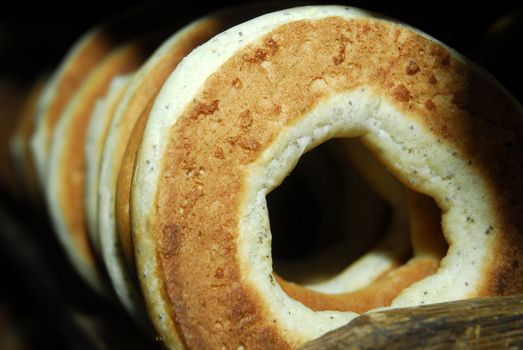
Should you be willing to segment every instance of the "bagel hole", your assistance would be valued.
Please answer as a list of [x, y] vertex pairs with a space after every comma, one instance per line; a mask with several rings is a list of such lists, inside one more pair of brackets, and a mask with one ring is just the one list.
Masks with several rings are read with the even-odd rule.
[[338, 140], [332, 139], [304, 154], [287, 178], [267, 196], [269, 215], [271, 224], [273, 269], [278, 275], [286, 280], [301, 284], [321, 282], [335, 276], [379, 242], [385, 234], [389, 223], [392, 211], [390, 206], [370, 188], [366, 180], [362, 178], [347, 158]]
[[[388, 299], [378, 296], [379, 301], [357, 306], [352, 303], [327, 301], [329, 294], [344, 294], [338, 291], [330, 293], [324, 290], [317, 293], [310, 289], [314, 296], [295, 290], [289, 285], [297, 285], [307, 288], [333, 279], [371, 250], [379, 250], [390, 231], [395, 208], [373, 189], [374, 183], [364, 176], [375, 176], [376, 172], [363, 175], [362, 166], [354, 166], [347, 155], [347, 147], [364, 148], [367, 155], [371, 154], [358, 139], [331, 139], [302, 155], [297, 165], [281, 185], [267, 195], [267, 200], [272, 236], [273, 270], [279, 283], [287, 293], [313, 309], [363, 312], [378, 306], [387, 306], [394, 297], [416, 280], [389, 288]], [[441, 212], [431, 197], [412, 191], [397, 181], [400, 190], [410, 194], [403, 197], [406, 212], [416, 207], [423, 208], [417, 221], [409, 218], [413, 214], [407, 213], [405, 232], [407, 248], [403, 253], [390, 257], [392, 267], [369, 281], [367, 285], [357, 289], [355, 293], [382, 283], [386, 287], [386, 278], [395, 272], [412, 268], [413, 248], [436, 259], [436, 267], [433, 263], [429, 270], [417, 273], [421, 278], [413, 277], [408, 278], [420, 279], [435, 272], [448, 247], [441, 230]], [[389, 179], [396, 180], [374, 157], [374, 162]], [[412, 233], [430, 230], [426, 235]], [[326, 296], [325, 300], [320, 300], [322, 295]]]

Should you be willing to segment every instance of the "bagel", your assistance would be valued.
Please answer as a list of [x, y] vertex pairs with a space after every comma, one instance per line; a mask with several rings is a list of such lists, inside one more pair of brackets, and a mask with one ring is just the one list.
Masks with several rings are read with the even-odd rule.
[[441, 210], [442, 231], [449, 247], [436, 272], [406, 288], [389, 303], [393, 308], [483, 296], [505, 295], [523, 291], [521, 221], [523, 173], [523, 109], [494, 79], [441, 43], [410, 27], [375, 17], [355, 9], [333, 6], [317, 6], [291, 9], [262, 16], [220, 34], [188, 55], [164, 84], [153, 105], [139, 146], [131, 191], [131, 210], [136, 263], [147, 303], [153, 306], [155, 325], [167, 348], [294, 348], [352, 320], [358, 313], [349, 311], [315, 311], [287, 295], [272, 273], [270, 229], [264, 197], [284, 179], [304, 152], [333, 137], [360, 137], [405, 186], [433, 198]]
[[97, 31], [88, 33], [76, 43], [70, 51], [58, 69], [48, 81], [37, 104], [37, 112], [35, 116], [35, 126], [31, 140], [31, 150], [33, 154], [35, 168], [36, 170], [41, 188], [45, 187], [46, 181], [47, 161], [51, 138], [55, 126], [63, 110], [92, 70], [99, 64], [108, 53], [111, 47], [106, 41]]
[[87, 132], [85, 148], [85, 205], [85, 210], [87, 229], [93, 247], [100, 256], [101, 254], [101, 248], [97, 231], [98, 221], [98, 190], [99, 168], [103, 146], [106, 138], [110, 123], [114, 114], [116, 107], [121, 99], [132, 75], [118, 76], [114, 78], [109, 87], [106, 95], [98, 100], [95, 105], [90, 118]]
[[[363, 215], [361, 223], [358, 217], [361, 213], [351, 216], [352, 221], [356, 221], [358, 232], [348, 232], [347, 244], [328, 249], [323, 252], [296, 264], [279, 264], [279, 270], [283, 269], [286, 274], [292, 276], [293, 281], [303, 279], [308, 289], [330, 294], [345, 293], [336, 298], [346, 307], [350, 303], [360, 310], [369, 307], [369, 299], [376, 295], [374, 291], [388, 287], [382, 302], [377, 302], [379, 307], [396, 294], [400, 287], [390, 288], [391, 284], [406, 286], [434, 271], [440, 261], [436, 259], [429, 264], [428, 259], [420, 260], [420, 263], [411, 263], [408, 268], [390, 273], [408, 258], [409, 250], [408, 238], [409, 234], [403, 186], [389, 174], [360, 143], [352, 140], [338, 140], [337, 144], [333, 145], [338, 154], [348, 152], [349, 157], [364, 176], [395, 210], [391, 228], [379, 244], [347, 267], [343, 272], [332, 278], [327, 275], [312, 276], [314, 283], [310, 283], [312, 270], [319, 270], [317, 265], [325, 265], [329, 262], [335, 267], [339, 264], [335, 260], [347, 261], [347, 255], [351, 256], [351, 249], [357, 235], [372, 234], [372, 227], [364, 224], [369, 222], [365, 219], [375, 220], [380, 216], [372, 217]], [[138, 147], [149, 112], [150, 106], [141, 116], [134, 129], [127, 147], [120, 175], [126, 177], [118, 182], [117, 193], [123, 194], [130, 184], [136, 149]], [[287, 283], [288, 293], [294, 293], [293, 297], [313, 308], [325, 308], [310, 294]], [[417, 226], [413, 228], [418, 232], [426, 228], [425, 217], [433, 211], [417, 207], [410, 211]], [[381, 214], [370, 207], [379, 204], [365, 191], [350, 199], [356, 202], [352, 203], [352, 209], [370, 197], [372, 199], [364, 209], [372, 214]], [[116, 217], [127, 218], [128, 196], [117, 197]], [[350, 178], [349, 187], [358, 186], [360, 190], [365, 185]], [[331, 270], [332, 266], [323, 266], [320, 270]], [[412, 192], [410, 196], [414, 202], [418, 197]], [[423, 253], [430, 253], [430, 246], [426, 246]], [[401, 274], [409, 274], [413, 276], [401, 279]], [[319, 164], [313, 163], [308, 171]], [[345, 294], [358, 289], [358, 293]], [[127, 186], [121, 187], [124, 180]], [[121, 224], [125, 220], [117, 220]], [[129, 241], [123, 237], [123, 242]], [[330, 307], [336, 306], [331, 302]], [[415, 274], [410, 273], [417, 269]], [[280, 277], [279, 281], [285, 283]], [[378, 279], [378, 284], [373, 282]]]

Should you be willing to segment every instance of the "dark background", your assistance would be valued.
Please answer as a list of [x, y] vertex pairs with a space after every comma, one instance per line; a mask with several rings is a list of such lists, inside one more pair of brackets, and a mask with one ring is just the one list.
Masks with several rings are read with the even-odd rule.
[[[0, 274], [0, 349], [32, 349], [38, 347], [58, 349], [124, 349], [157, 348], [132, 323], [114, 302], [102, 300], [89, 291], [70, 269], [48, 226], [44, 214], [0, 192]], [[523, 5], [517, 1], [488, 1], [471, 3], [456, 1], [420, 1], [315, 1], [321, 4], [339, 3], [374, 11], [407, 23], [435, 37], [481, 65], [497, 77], [519, 100], [523, 102], [523, 90], [521, 82], [523, 75], [523, 56], [519, 51], [523, 38]], [[58, 65], [70, 46], [90, 27], [144, 1], [96, 1], [62, 3], [41, 2], [35, 5], [24, 1], [3, 4], [0, 13], [0, 80], [29, 84], [44, 72], [49, 72]], [[242, 4], [247, 1], [184, 1], [173, 17], [197, 18], [225, 6]]]

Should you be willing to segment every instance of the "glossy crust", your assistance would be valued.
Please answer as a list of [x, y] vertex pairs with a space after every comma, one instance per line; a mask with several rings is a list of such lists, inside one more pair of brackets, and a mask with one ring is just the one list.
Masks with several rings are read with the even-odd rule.
[[[406, 185], [433, 197], [443, 212], [442, 229], [451, 246], [437, 273], [406, 289], [391, 304], [396, 307], [485, 295], [502, 295], [523, 292], [522, 200], [520, 194], [523, 183], [523, 121], [521, 107], [488, 76], [439, 43], [408, 27], [367, 17], [360, 12], [339, 7], [318, 7], [291, 10], [253, 20], [220, 36], [219, 40], [190, 55], [165, 84], [155, 103], [140, 146], [133, 185], [132, 207], [135, 236], [140, 248], [135, 251], [143, 283], [155, 285], [163, 292], [146, 296], [159, 305], [158, 318], [174, 322], [191, 348], [293, 348], [355, 317], [352, 313], [315, 312], [290, 299], [275, 282], [270, 263], [270, 235], [263, 196], [279, 183], [304, 151], [333, 136], [361, 136]], [[195, 62], [205, 57], [210, 68], [196, 74]], [[181, 345], [167, 342], [169, 348]], [[166, 328], [158, 329], [163, 337]]]

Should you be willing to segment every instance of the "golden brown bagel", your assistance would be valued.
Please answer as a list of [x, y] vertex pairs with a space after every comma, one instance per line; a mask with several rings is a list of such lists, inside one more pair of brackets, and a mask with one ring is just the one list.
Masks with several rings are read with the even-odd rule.
[[[332, 137], [361, 136], [404, 184], [433, 198], [442, 210], [442, 229], [450, 247], [437, 272], [405, 289], [390, 303], [394, 308], [485, 295], [500, 295], [523, 292], [521, 221], [523, 177], [523, 127], [522, 108], [493, 79], [440, 43], [411, 28], [370, 16], [360, 11], [341, 7], [306, 7], [265, 15], [227, 31], [191, 53], [167, 80], [154, 103], [138, 153], [132, 188], [132, 219], [138, 269], [148, 302], [156, 305], [159, 332], [171, 349], [183, 344], [195, 348], [293, 348], [355, 318], [355, 312], [314, 311], [288, 296], [272, 275], [269, 226], [264, 196], [282, 181], [303, 152]], [[175, 331], [182, 339], [171, 343]]]

